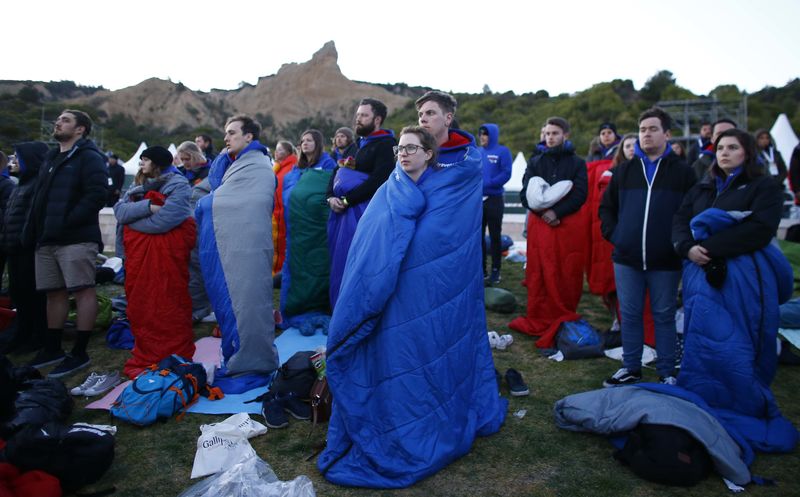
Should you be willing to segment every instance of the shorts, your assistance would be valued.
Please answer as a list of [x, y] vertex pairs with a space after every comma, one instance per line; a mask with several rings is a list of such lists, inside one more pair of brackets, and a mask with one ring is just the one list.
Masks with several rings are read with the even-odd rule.
[[95, 286], [96, 270], [96, 259], [99, 248], [98, 244], [93, 242], [87, 242], [69, 245], [51, 245], [39, 247], [35, 253], [35, 274], [37, 291], [52, 291], [65, 289], [69, 291], [73, 291]]

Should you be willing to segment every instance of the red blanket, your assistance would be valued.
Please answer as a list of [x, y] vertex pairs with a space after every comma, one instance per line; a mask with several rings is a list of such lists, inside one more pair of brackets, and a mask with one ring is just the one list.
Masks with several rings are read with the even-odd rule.
[[576, 312], [582, 293], [584, 267], [586, 256], [587, 210], [583, 208], [578, 212], [563, 218], [557, 227], [549, 227], [538, 215], [530, 214], [528, 220], [527, 249], [527, 262], [524, 284], [528, 291], [527, 315], [515, 319], [508, 325], [513, 330], [540, 337], [536, 344], [539, 348], [550, 348], [554, 346], [556, 334], [561, 323], [581, 319]]
[[135, 342], [131, 358], [125, 363], [124, 372], [132, 380], [145, 368], [172, 354], [188, 358], [193, 357], [195, 350], [192, 326], [192, 307], [188, 287], [190, 254], [196, 239], [195, 219], [189, 218], [179, 226], [164, 234], [146, 234], [124, 227], [123, 240], [126, 255], [125, 268], [126, 272], [125, 287], [128, 304], [127, 312]]

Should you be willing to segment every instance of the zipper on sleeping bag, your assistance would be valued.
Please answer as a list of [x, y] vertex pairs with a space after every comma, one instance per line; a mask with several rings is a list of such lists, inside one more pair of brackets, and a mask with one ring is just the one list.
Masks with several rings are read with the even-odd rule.
[[363, 320], [353, 329], [345, 335], [343, 339], [333, 346], [326, 351], [326, 357], [329, 359], [333, 353], [334, 353], [347, 341], [365, 324], [369, 321], [377, 318], [378, 314], [376, 314], [367, 317]]

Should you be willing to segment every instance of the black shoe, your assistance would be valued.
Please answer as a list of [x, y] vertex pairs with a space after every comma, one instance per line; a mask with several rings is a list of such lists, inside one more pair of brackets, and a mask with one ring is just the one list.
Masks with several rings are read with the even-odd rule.
[[66, 354], [65, 358], [46, 376], [49, 378], [60, 378], [68, 376], [89, 365], [90, 363], [90, 358], [86, 355], [76, 355]]
[[611, 387], [635, 384], [642, 380], [641, 371], [630, 371], [626, 368], [621, 368], [602, 383], [604, 387]]
[[289, 421], [284, 411], [284, 402], [273, 392], [267, 394], [263, 401], [261, 414], [264, 417], [266, 426], [276, 429], [288, 426]]
[[505, 378], [509, 388], [510, 394], [513, 396], [526, 396], [530, 394], [529, 388], [524, 382], [521, 374], [514, 369], [508, 369], [505, 374]]
[[781, 351], [778, 357], [779, 364], [786, 365], [800, 365], [800, 357], [793, 353], [791, 349], [791, 345], [786, 341], [782, 341], [781, 346]]
[[500, 274], [500, 270], [496, 268], [493, 268], [490, 275], [489, 279], [489, 283], [493, 285], [499, 284], [501, 280]]
[[41, 349], [32, 360], [27, 363], [27, 365], [36, 368], [41, 368], [61, 362], [65, 359], [65, 354], [62, 349], [54, 350]]
[[310, 404], [299, 399], [297, 396], [290, 392], [281, 398], [283, 402], [283, 409], [294, 418], [300, 420], [309, 420], [312, 416], [312, 410]]

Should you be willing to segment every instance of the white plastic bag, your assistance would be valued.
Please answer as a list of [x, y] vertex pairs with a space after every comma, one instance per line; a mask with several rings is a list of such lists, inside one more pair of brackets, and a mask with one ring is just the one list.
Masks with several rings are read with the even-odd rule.
[[233, 415], [218, 423], [207, 425], [200, 425], [201, 432], [228, 426], [233, 426], [238, 429], [249, 439], [259, 435], [265, 434], [268, 431], [266, 426], [250, 418], [249, 414], [245, 413], [239, 413]]
[[267, 428], [263, 425], [250, 419], [246, 413], [241, 413], [232, 416], [221, 422], [208, 425], [200, 425], [201, 434], [197, 442], [197, 448], [191, 475], [191, 479], [220, 472], [225, 470], [244, 460], [256, 456], [255, 452], [248, 441], [248, 438], [265, 433]]
[[183, 492], [177, 497], [248, 497], [252, 496], [267, 497], [316, 497], [311, 480], [306, 475], [301, 475], [290, 481], [280, 481], [268, 464], [255, 455], [231, 467], [225, 471], [210, 477], [197, 483]]

